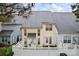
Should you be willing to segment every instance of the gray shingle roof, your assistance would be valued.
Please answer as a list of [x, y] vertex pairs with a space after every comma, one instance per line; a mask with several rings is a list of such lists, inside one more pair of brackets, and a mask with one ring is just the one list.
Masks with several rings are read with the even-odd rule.
[[23, 24], [13, 23], [9, 22], [5, 22], [1, 24], [4, 26], [21, 26]]
[[58, 13], [52, 13], [53, 20], [56, 24], [58, 28], [58, 32], [61, 33], [70, 33], [68, 34], [73, 33], [77, 33], [79, 30], [79, 25], [76, 21], [75, 23], [76, 18], [74, 14], [73, 13], [65, 12], [60, 12]]
[[14, 30], [21, 29], [19, 28], [23, 25], [21, 24], [16, 23], [12, 23], [10, 22], [11, 23], [6, 22], [1, 24], [2, 26], [2, 30]]
[[[37, 27], [42, 24], [40, 23], [42, 22], [46, 22], [44, 21], [50, 22], [52, 21], [52, 17], [51, 19], [52, 15], [51, 17], [50, 14], [47, 10], [46, 12], [33, 12], [26, 18], [21, 17], [23, 16], [15, 16], [16, 23], [21, 23], [23, 26], [28, 27]], [[50, 21], [49, 20], [50, 18]]]
[[0, 32], [0, 36], [10, 36], [12, 34], [13, 30], [3, 30]]
[[[58, 33], [67, 33], [71, 34], [72, 33], [77, 33], [75, 32], [79, 31], [79, 25], [76, 21], [75, 23], [76, 18], [73, 13], [69, 12], [57, 12], [43, 11], [32, 11], [32, 12], [28, 18], [27, 19], [25, 18], [19, 17], [19, 21], [20, 19], [22, 24], [23, 22], [23, 26], [26, 27], [37, 27], [41, 25], [41, 22], [47, 22], [56, 23], [57, 29], [58, 29]], [[22, 20], [23, 20], [23, 21], [22, 22]]]

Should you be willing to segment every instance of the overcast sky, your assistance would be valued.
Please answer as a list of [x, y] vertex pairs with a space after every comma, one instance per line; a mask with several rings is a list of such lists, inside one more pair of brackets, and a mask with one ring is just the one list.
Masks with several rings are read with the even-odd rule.
[[46, 3], [39, 3], [35, 4], [35, 6], [31, 9], [35, 10], [39, 11], [38, 10], [44, 11], [43, 10], [47, 11], [45, 10], [51, 10], [53, 12], [71, 12], [72, 11], [71, 7], [71, 3], [51, 3], [53, 4], [49, 3], [50, 4]]

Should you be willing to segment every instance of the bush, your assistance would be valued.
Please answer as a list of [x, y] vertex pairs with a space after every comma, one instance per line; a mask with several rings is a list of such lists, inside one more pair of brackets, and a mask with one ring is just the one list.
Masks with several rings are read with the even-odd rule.
[[4, 47], [0, 49], [0, 56], [5, 56], [6, 54], [5, 55], [6, 49]]
[[12, 51], [12, 47], [11, 46], [9, 47], [3, 47], [0, 51], [0, 56], [13, 56], [14, 52]]
[[8, 49], [7, 47], [6, 56], [12, 56], [14, 54], [12, 50], [12, 47], [9, 47]]

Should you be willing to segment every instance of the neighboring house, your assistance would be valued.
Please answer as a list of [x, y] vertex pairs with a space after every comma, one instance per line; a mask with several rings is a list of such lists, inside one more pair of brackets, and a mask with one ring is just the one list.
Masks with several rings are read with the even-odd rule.
[[74, 14], [70, 12], [57, 12], [43, 11], [32, 11], [29, 17], [24, 20], [24, 18], [22, 19], [26, 22], [23, 23], [23, 27], [21, 28], [22, 34], [22, 43], [23, 47], [32, 48], [34, 48], [43, 47], [41, 48], [46, 47], [50, 47], [48, 48], [53, 47], [51, 48], [55, 47], [59, 48], [72, 49], [75, 47], [75, 44], [78, 48], [79, 42], [79, 24], [74, 20], [77, 20]]
[[21, 24], [9, 23], [2, 23], [1, 26], [2, 28], [0, 32], [0, 43], [9, 45], [17, 43], [17, 42], [21, 40], [19, 38], [20, 32], [20, 30]]

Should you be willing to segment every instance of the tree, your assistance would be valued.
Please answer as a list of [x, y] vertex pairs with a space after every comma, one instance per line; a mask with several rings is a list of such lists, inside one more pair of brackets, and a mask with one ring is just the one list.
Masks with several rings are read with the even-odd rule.
[[[19, 3], [0, 3], [0, 22], [7, 22], [11, 20], [13, 17], [14, 19], [14, 15], [12, 13], [15, 5]], [[34, 5], [34, 3], [27, 3], [28, 5], [29, 6], [25, 7], [19, 11], [20, 14], [24, 14], [26, 10], [27, 12], [29, 10], [28, 14], [29, 13], [31, 12], [31, 9]]]
[[72, 9], [72, 12], [77, 16], [75, 17], [79, 18], [79, 3], [78, 3], [71, 5]]
[[27, 12], [28, 10], [28, 14], [30, 14], [32, 9], [33, 6], [34, 8], [35, 3], [27, 3], [27, 6], [23, 8], [23, 9], [19, 11], [20, 14], [24, 14], [26, 10]]
[[13, 19], [12, 10], [13, 12], [13, 7], [15, 4], [14, 2], [13, 4], [7, 3], [0, 3], [0, 22], [8, 22], [12, 17]]

